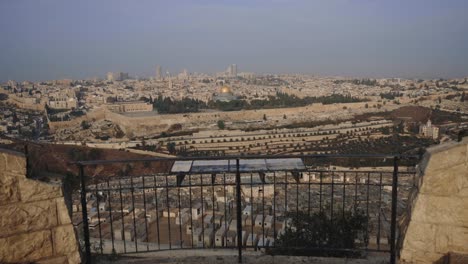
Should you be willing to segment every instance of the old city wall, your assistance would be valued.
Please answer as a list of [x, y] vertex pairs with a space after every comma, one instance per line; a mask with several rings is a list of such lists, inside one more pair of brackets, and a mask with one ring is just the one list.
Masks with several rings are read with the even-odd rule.
[[75, 233], [65, 204], [61, 187], [44, 183], [26, 178], [26, 160], [23, 154], [6, 150], [0, 149], [0, 263], [80, 263], [80, 257]]
[[[305, 107], [235, 111], [223, 112], [222, 111], [179, 114], [170, 114], [134, 117], [127, 116], [115, 113], [102, 108], [89, 113], [85, 116], [70, 121], [58, 122], [50, 122], [49, 125], [52, 130], [62, 129], [73, 126], [79, 126], [83, 120], [91, 121], [107, 119], [119, 125], [128, 134], [135, 136], [140, 136], [159, 133], [166, 131], [174, 124], [180, 124], [186, 129], [205, 127], [206, 128], [211, 127], [216, 129], [216, 121], [221, 120], [228, 122], [238, 122], [263, 121], [264, 114], [267, 118], [267, 123], [275, 124], [276, 121], [283, 120], [285, 115], [289, 122], [296, 122], [313, 121], [331, 119], [341, 120], [347, 118], [352, 118], [355, 114], [359, 114], [367, 112], [374, 112], [378, 110], [364, 107], [365, 103], [351, 103], [349, 104], [334, 104], [328, 105], [316, 104]], [[391, 110], [391, 106], [387, 106], [387, 110]], [[384, 111], [383, 107], [380, 111]]]
[[419, 168], [421, 175], [419, 185], [419, 193], [411, 199], [408, 215], [408, 224], [403, 228], [404, 232], [400, 259], [406, 263], [442, 263], [444, 257], [449, 251], [468, 255], [468, 137], [461, 142], [445, 144], [429, 148]]
[[53, 131], [59, 129], [63, 129], [69, 127], [78, 126], [80, 125], [82, 121], [86, 121], [101, 120], [106, 118], [106, 113], [103, 109], [100, 109], [93, 111], [86, 114], [86, 115], [75, 118], [69, 121], [62, 121], [48, 122], [49, 126], [49, 128]]
[[[311, 119], [317, 117], [316, 115], [310, 115], [311, 112], [319, 112], [322, 107], [317, 106], [318, 108], [312, 107], [308, 108], [304, 107], [299, 108], [283, 109], [252, 110], [244, 111], [220, 112], [177, 114], [171, 114], [159, 115], [148, 117], [130, 117], [108, 112], [106, 114], [106, 118], [124, 127], [127, 132], [132, 132], [135, 136], [151, 133], [160, 133], [167, 130], [172, 124], [179, 124], [183, 125], [185, 129], [189, 129], [191, 126], [198, 127], [204, 124], [210, 124], [216, 127], [216, 122], [219, 120], [230, 121], [249, 121], [262, 120], [265, 114], [268, 118], [277, 120], [282, 119], [285, 114], [290, 116], [290, 118], [295, 117], [298, 121]], [[330, 106], [325, 106], [330, 111], [334, 111], [336, 106]]]

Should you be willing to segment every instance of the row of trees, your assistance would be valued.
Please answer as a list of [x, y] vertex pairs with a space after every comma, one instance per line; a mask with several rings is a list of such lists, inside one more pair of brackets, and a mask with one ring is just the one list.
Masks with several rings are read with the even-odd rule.
[[368, 101], [368, 99], [363, 99], [345, 95], [335, 94], [329, 96], [311, 97], [310, 96], [302, 98], [284, 93], [279, 92], [274, 96], [269, 96], [267, 100], [255, 99], [249, 102], [245, 100], [217, 101], [211, 100], [207, 103], [196, 99], [184, 98], [181, 100], [172, 100], [171, 98], [159, 96], [156, 100], [149, 99], [159, 113], [181, 113], [198, 112], [202, 109], [214, 109], [224, 111], [229, 111], [261, 109], [283, 108], [292, 107], [299, 107], [309, 105], [315, 103], [329, 104], [340, 103], [351, 103]]
[[357, 85], [378, 86], [378, 82], [374, 79], [368, 79], [364, 78], [366, 79], [360, 79], [342, 80], [335, 80], [334, 83], [336, 84], [347, 83], [351, 83]]
[[188, 98], [184, 98], [181, 100], [172, 100], [171, 98], [159, 96], [159, 97], [151, 102], [154, 108], [160, 113], [180, 113], [197, 112], [201, 109], [206, 109], [207, 107], [206, 103], [202, 101], [195, 99]]
[[400, 97], [404, 95], [398, 92], [389, 92], [387, 93], [381, 93], [380, 96], [382, 99], [394, 100], [396, 97]]

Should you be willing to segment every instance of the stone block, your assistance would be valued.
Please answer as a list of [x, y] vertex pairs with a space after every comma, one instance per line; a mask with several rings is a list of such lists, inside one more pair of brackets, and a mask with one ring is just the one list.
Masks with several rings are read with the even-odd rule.
[[68, 225], [60, 226], [53, 229], [52, 232], [53, 241], [54, 247], [54, 253], [57, 255], [65, 255], [70, 254], [77, 251], [78, 247], [77, 246], [77, 239], [72, 225], [70, 224]]
[[412, 215], [412, 220], [417, 222], [439, 224], [443, 225], [460, 226], [466, 225], [466, 219], [468, 219], [468, 202], [464, 199], [455, 196], [451, 197], [443, 196], [434, 196], [420, 193], [415, 204]]
[[467, 151], [468, 149], [466, 144], [457, 143], [459, 144], [443, 146], [442, 145], [428, 150], [430, 154], [430, 159], [425, 170], [426, 171], [433, 171], [452, 167], [457, 165], [462, 164], [467, 162]]
[[64, 198], [56, 198], [57, 212], [58, 220], [58, 224], [61, 225], [71, 224], [71, 219], [67, 208], [65, 204]]
[[427, 263], [436, 264], [443, 264], [445, 259], [445, 255], [432, 252], [422, 251], [415, 251], [417, 252], [413, 252], [411, 264], [429, 264]]
[[0, 239], [0, 263], [22, 263], [33, 262], [37, 260], [49, 257], [53, 255], [51, 232], [49, 231], [37, 231], [39, 232], [25, 233], [23, 234]]
[[424, 183], [421, 188], [420, 193], [430, 194], [444, 196], [449, 196], [456, 195], [463, 189], [464, 183], [468, 178], [468, 165], [465, 163], [461, 163], [463, 164], [455, 165], [449, 169], [431, 170], [427, 170], [424, 176]]
[[413, 264], [425, 264], [429, 263], [436, 264], [440, 264], [444, 263], [445, 256], [442, 254], [435, 253], [431, 252], [407, 250], [404, 250], [401, 255], [399, 260], [398, 263]]
[[436, 227], [431, 224], [416, 222], [413, 220], [407, 230], [403, 247], [404, 249], [406, 248], [412, 251], [423, 252], [433, 252], [435, 248], [434, 245], [436, 237]]
[[81, 262], [81, 257], [79, 251], [76, 251], [68, 255], [68, 263], [71, 264], [80, 264]]
[[67, 257], [65, 256], [58, 256], [60, 257], [56, 257], [44, 259], [41, 260], [36, 262], [38, 264], [67, 264], [69, 263]]
[[19, 233], [31, 231], [35, 231], [50, 228], [57, 225], [57, 216], [56, 203], [53, 199], [49, 201], [43, 201], [28, 203], [22, 203], [0, 207], [1, 214], [0, 215], [0, 237], [4, 237]]
[[36, 201], [52, 199], [58, 197], [62, 197], [62, 193], [61, 186], [49, 184], [34, 180], [26, 179], [19, 179], [19, 186], [21, 194], [21, 201], [25, 202], [32, 201]]
[[19, 201], [20, 201], [20, 196], [18, 188], [18, 184], [17, 179], [16, 179], [10, 175], [12, 173], [8, 173], [3, 171], [1, 175], [0, 176], [0, 205], [7, 204], [15, 203]]
[[448, 243], [448, 247], [447, 248], [443, 248], [444, 250], [440, 252], [444, 252], [453, 251], [460, 253], [468, 254], [468, 227], [453, 227], [439, 226], [438, 228], [442, 234], [442, 235], [449, 237]]
[[26, 159], [22, 153], [6, 150], [2, 149], [0, 153], [0, 171], [3, 172], [11, 172], [15, 174], [21, 175], [26, 178]]

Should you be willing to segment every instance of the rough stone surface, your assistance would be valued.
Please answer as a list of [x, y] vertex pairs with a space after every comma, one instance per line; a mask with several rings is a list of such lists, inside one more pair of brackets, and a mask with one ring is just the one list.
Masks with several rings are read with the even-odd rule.
[[71, 224], [71, 221], [69, 213], [64, 201], [64, 198], [56, 198], [57, 211], [58, 221], [59, 225], [64, 225]]
[[63, 196], [61, 190], [61, 186], [54, 185], [50, 185], [42, 182], [25, 179], [20, 179], [19, 184], [20, 191], [21, 195], [21, 199], [23, 202], [43, 200], [47, 200]]
[[20, 153], [0, 149], [0, 263], [47, 263], [68, 264], [81, 262], [74, 230], [63, 197], [61, 187], [32, 180], [26, 178], [26, 158]]
[[0, 207], [2, 214], [0, 214], [0, 226], [9, 228], [2, 228], [0, 232], [0, 237], [4, 237], [10, 235], [24, 232], [41, 230], [50, 228], [57, 225], [56, 208], [55, 201], [38, 201], [40, 202], [23, 203]]
[[11, 263], [32, 261], [46, 257], [52, 256], [53, 252], [51, 235], [51, 231], [39, 231], [37, 232], [27, 233], [6, 238], [0, 239], [0, 263], [7, 262]]
[[68, 260], [66, 256], [59, 256], [61, 257], [56, 257], [44, 259], [36, 262], [38, 264], [68, 264]]
[[447, 254], [452, 251], [468, 255], [468, 138], [461, 142], [445, 144], [428, 149], [420, 167], [422, 173], [419, 194], [409, 201], [411, 210], [405, 218], [410, 219], [409, 223], [400, 230], [405, 230], [403, 238], [400, 260], [405, 263], [443, 263]]
[[25, 168], [25, 161], [21, 160], [25, 158], [17, 153], [12, 153], [9, 151], [0, 152], [0, 172], [2, 172], [2, 177], [0, 177], [0, 205], [19, 201], [20, 197], [18, 189], [18, 176], [25, 175], [26, 171], [19, 168], [13, 168], [12, 165], [21, 166], [23, 163]]
[[54, 228], [52, 232], [55, 254], [58, 255], [66, 255], [71, 253], [77, 250], [76, 238], [75, 235], [73, 227], [70, 223], [69, 225], [64, 225]]

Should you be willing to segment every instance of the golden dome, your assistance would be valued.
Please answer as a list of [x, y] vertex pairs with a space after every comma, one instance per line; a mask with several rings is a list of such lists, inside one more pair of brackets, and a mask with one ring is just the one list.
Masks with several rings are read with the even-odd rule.
[[231, 93], [231, 89], [229, 87], [225, 86], [224, 85], [221, 89], [221, 93], [224, 94], [226, 94]]

